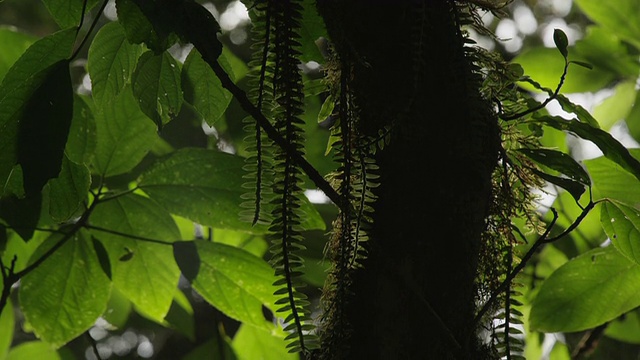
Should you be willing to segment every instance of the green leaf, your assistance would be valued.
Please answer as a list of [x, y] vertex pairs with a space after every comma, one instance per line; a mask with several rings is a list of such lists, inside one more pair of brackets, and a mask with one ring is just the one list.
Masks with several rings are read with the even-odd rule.
[[[57, 348], [72, 340], [90, 328], [104, 311], [109, 297], [110, 285], [100, 266], [89, 237], [83, 231], [79, 231], [34, 270], [22, 278], [19, 291], [20, 305], [24, 315], [39, 337]], [[47, 239], [31, 257], [31, 263], [39, 258], [49, 249], [61, 240], [62, 235], [56, 234]]]
[[89, 49], [88, 55], [87, 66], [92, 85], [92, 96], [97, 108], [100, 109], [104, 103], [109, 101], [123, 91], [130, 82], [138, 57], [143, 53], [143, 47], [139, 45], [132, 45], [126, 40], [123, 28], [116, 22], [111, 22], [102, 27], [93, 40]]
[[560, 29], [555, 28], [557, 29], [554, 29], [553, 38], [556, 47], [560, 52], [564, 58], [567, 58], [568, 54], [568, 39], [565, 33]]
[[[167, 209], [171, 213], [188, 218], [200, 224], [216, 228], [240, 230], [264, 234], [266, 226], [257, 225], [253, 226], [248, 222], [241, 221], [239, 214], [245, 209], [241, 207], [241, 196], [247, 191], [241, 186], [245, 182], [243, 166], [246, 164], [242, 158], [214, 150], [187, 148], [175, 152], [152, 165], [140, 178], [139, 187], [151, 198]], [[301, 225], [304, 229], [324, 229], [324, 222], [313, 206], [305, 198], [301, 210], [306, 213]]]
[[[595, 159], [585, 161], [584, 163], [593, 181], [594, 189], [600, 198], [608, 198], [617, 200], [633, 207], [640, 206], [640, 182], [630, 173], [626, 171], [619, 165], [604, 157], [600, 157]], [[640, 150], [636, 149], [630, 149], [630, 154], [636, 158], [640, 158]]]
[[[267, 329], [272, 329], [273, 325], [267, 324], [261, 310], [263, 305], [272, 309], [276, 299], [273, 293], [276, 289], [272, 284], [276, 279], [272, 268], [262, 259], [254, 256], [243, 250], [233, 247], [203, 240], [196, 240], [192, 242], [196, 246], [200, 261], [199, 271], [191, 283], [194, 289], [208, 302], [226, 315], [243, 323]], [[193, 246], [185, 242], [175, 242], [173, 247]], [[182, 258], [176, 258], [177, 263], [184, 265], [188, 259]], [[177, 254], [185, 253], [178, 250]]]
[[585, 191], [585, 186], [578, 182], [570, 179], [558, 177], [553, 175], [547, 174], [536, 169], [532, 169], [534, 173], [541, 177], [543, 179], [547, 181], [568, 191], [576, 201], [579, 201], [581, 196]]
[[640, 264], [640, 212], [634, 208], [618, 203], [612, 201], [603, 203], [601, 207], [601, 223], [603, 228], [615, 247], [630, 260]]
[[587, 252], [571, 260], [554, 272], [542, 285], [537, 296], [533, 301], [530, 316], [531, 329], [535, 331], [550, 332], [573, 332], [592, 328], [612, 320], [621, 315], [640, 305], [640, 288], [636, 285], [640, 283], [640, 266], [628, 260], [612, 246], [604, 248], [597, 248]]
[[157, 138], [156, 127], [141, 111], [134, 98], [130, 87], [126, 87], [123, 91], [114, 98], [104, 104], [102, 108], [95, 114], [97, 139], [96, 150], [93, 163], [95, 172], [103, 176], [109, 176], [126, 173], [138, 164], [150, 150]]
[[576, 42], [575, 47], [575, 53], [596, 68], [608, 71], [616, 75], [620, 78], [635, 79], [640, 69], [640, 64], [635, 56], [631, 55], [627, 46], [623, 44], [619, 37], [615, 34], [600, 26], [589, 26], [586, 30], [586, 34], [584, 38]]
[[[212, 126], [223, 116], [225, 111], [231, 102], [232, 96], [227, 90], [223, 88], [220, 81], [211, 68], [202, 58], [202, 57], [194, 47], [186, 58], [182, 72], [182, 85], [185, 101], [193, 106], [202, 117], [206, 123]], [[219, 60], [221, 64], [226, 64], [225, 57], [221, 56]], [[231, 74], [234, 72], [227, 72]]]
[[90, 105], [92, 103], [90, 98], [80, 96], [74, 93], [73, 116], [65, 149], [65, 153], [72, 162], [79, 164], [89, 165], [94, 156], [96, 144], [96, 126], [93, 111]]
[[192, 0], [186, 0], [181, 3], [182, 8], [177, 20], [176, 29], [180, 36], [192, 43], [198, 51], [207, 62], [216, 61], [222, 52], [222, 44], [218, 39], [217, 34], [220, 28], [217, 22], [209, 11], [201, 5]]
[[283, 360], [287, 359], [294, 360], [298, 360], [300, 355], [289, 353], [285, 347], [286, 343], [284, 340], [285, 334], [271, 331], [266, 331], [262, 329], [250, 326], [242, 325], [236, 333], [233, 339], [232, 346], [239, 360], [251, 360], [255, 359], [270, 360]]
[[594, 108], [593, 115], [598, 121], [601, 126], [604, 130], [608, 130], [618, 121], [626, 118], [632, 108], [636, 98], [635, 81], [626, 81], [615, 85], [615, 93], [604, 100]]
[[[548, 48], [534, 48], [529, 50], [524, 51], [513, 59], [513, 62], [520, 64], [523, 68], [526, 75], [538, 82], [545, 88], [555, 89], [560, 81], [564, 66], [564, 59], [558, 54], [556, 49]], [[569, 66], [566, 78], [562, 88], [563, 93], [571, 93], [595, 91], [599, 90], [606, 86], [616, 78], [615, 74], [597, 67], [592, 70], [577, 66]], [[518, 84], [526, 90], [539, 91], [531, 85], [527, 83], [522, 82]], [[569, 60], [576, 61], [588, 61], [577, 54], [572, 54]]]
[[62, 358], [50, 344], [40, 341], [29, 341], [21, 344], [11, 349], [11, 350], [5, 360], [23, 360], [27, 359], [50, 360], [62, 360]]
[[236, 356], [231, 348], [227, 337], [215, 334], [209, 340], [198, 346], [180, 359], [183, 360], [198, 360], [210, 358], [212, 354], [220, 354], [220, 359], [231, 360], [236, 360]]
[[519, 151], [531, 159], [539, 164], [546, 166], [567, 176], [571, 179], [585, 185], [591, 185], [591, 181], [587, 173], [580, 164], [579, 164], [569, 155], [559, 151], [548, 149], [520, 149]]
[[[101, 228], [132, 236], [128, 237], [104, 231], [92, 230], [92, 234], [102, 242], [109, 255], [114, 286], [145, 314], [157, 321], [162, 322], [172, 303], [180, 272], [174, 261], [171, 247], [160, 243], [134, 239], [140, 237], [170, 243], [179, 239], [180, 233], [171, 216], [163, 209], [150, 199], [134, 194], [128, 194], [100, 203], [95, 209], [91, 217], [91, 224]], [[130, 257], [122, 261], [118, 260], [123, 256]]]
[[593, 142], [603, 153], [605, 157], [618, 164], [623, 168], [633, 174], [636, 178], [640, 180], [640, 162], [630, 154], [628, 150], [619, 142], [608, 133], [602, 130], [593, 127], [586, 123], [575, 121], [568, 121], [559, 117], [551, 116], [540, 116], [534, 120], [559, 130], [568, 131], [583, 139]]
[[638, 48], [640, 48], [640, 2], [633, 0], [620, 0], [613, 2], [609, 1], [591, 0], [576, 0], [576, 3], [586, 15], [594, 21], [618, 36], [622, 39], [634, 44]]
[[610, 323], [605, 330], [605, 335], [610, 338], [623, 342], [634, 344], [640, 344], [640, 316], [637, 309], [626, 314], [622, 317]]
[[640, 140], [640, 91], [636, 91], [634, 104], [628, 114], [626, 118], [626, 123], [629, 129], [629, 133], [636, 141]]
[[62, 167], [58, 177], [50, 181], [49, 186], [49, 213], [53, 219], [59, 222], [63, 222], [68, 220], [77, 215], [82, 208], [81, 203], [87, 199], [87, 195], [91, 184], [90, 172], [85, 165], [79, 165], [72, 162], [65, 156], [62, 163]]
[[563, 110], [567, 112], [572, 113], [576, 115], [578, 120], [588, 124], [595, 128], [600, 128], [598, 121], [583, 107], [570, 101], [567, 97], [559, 93], [556, 98], [556, 99], [561, 106]]
[[24, 110], [19, 120], [17, 144], [17, 158], [23, 172], [24, 189], [27, 196], [39, 193], [48, 180], [57, 177], [61, 169], [63, 157], [73, 113], [73, 93], [68, 60], [61, 60], [52, 66], [47, 72], [46, 78], [35, 90], [24, 105]]
[[9, 69], [26, 50], [37, 38], [27, 34], [19, 32], [15, 28], [11, 27], [0, 26], [0, 42], [3, 50], [0, 53], [0, 80], [5, 76]]
[[86, 14], [101, 0], [43, 0], [43, 2], [58, 25], [63, 28], [77, 27], [80, 23], [82, 15], [83, 3], [86, 3]]
[[111, 292], [111, 296], [108, 302], [106, 310], [102, 317], [111, 325], [119, 329], [124, 329], [132, 311], [132, 304], [117, 288], [113, 288]]
[[[3, 336], [0, 336], [0, 359], [4, 359], [8, 352], [11, 345], [13, 339], [15, 322], [14, 317], [14, 312], [13, 305], [11, 299], [7, 299], [5, 306], [0, 315], [0, 334]], [[2, 281], [0, 278], [0, 285], [3, 285]]]
[[324, 121], [328, 119], [331, 114], [332, 114], [335, 107], [335, 100], [332, 95], [329, 95], [324, 101], [318, 114], [318, 123], [324, 122]]
[[182, 16], [177, 6], [181, 5], [181, 1], [153, 1], [131, 0], [117, 0], [116, 5], [119, 21], [125, 29], [127, 38], [131, 43], [140, 44], [144, 43], [150, 49], [158, 54], [167, 49], [176, 39], [175, 35], [172, 35], [177, 19]]
[[3, 79], [0, 89], [0, 136], [0, 183], [4, 184], [17, 160], [17, 142], [19, 122], [28, 100], [49, 74], [50, 67], [70, 55], [75, 37], [75, 30], [64, 30], [48, 36], [37, 41], [17, 60]]
[[133, 92], [139, 103], [141, 110], [150, 118], [155, 122], [157, 126], [161, 129], [163, 125], [174, 119], [179, 113], [183, 101], [180, 80], [180, 65], [170, 54], [165, 51], [159, 55], [154, 55], [153, 52], [146, 52], [140, 57], [133, 75]]

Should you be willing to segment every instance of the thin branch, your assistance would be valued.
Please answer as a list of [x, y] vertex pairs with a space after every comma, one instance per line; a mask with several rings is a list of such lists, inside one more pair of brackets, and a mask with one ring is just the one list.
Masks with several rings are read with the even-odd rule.
[[78, 54], [85, 44], [96, 25], [108, 3], [108, 0], [104, 0], [95, 18], [87, 32], [87, 33], [79, 45], [69, 59], [70, 60], [74, 59]]
[[96, 226], [88, 224], [83, 225], [85, 228], [102, 232], [135, 240], [163, 245], [173, 245], [173, 242], [160, 240], [156, 239], [139, 236], [125, 233], [117, 231]]

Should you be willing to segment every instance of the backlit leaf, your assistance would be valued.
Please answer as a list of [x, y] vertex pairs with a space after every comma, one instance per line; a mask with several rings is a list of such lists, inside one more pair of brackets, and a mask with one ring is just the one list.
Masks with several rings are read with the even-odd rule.
[[42, 341], [29, 341], [12, 348], [5, 360], [23, 360], [27, 359], [50, 360], [62, 360], [62, 358], [51, 345]]
[[[90, 238], [83, 231], [79, 231], [40, 265], [22, 279], [19, 292], [21, 308], [27, 320], [40, 338], [56, 347], [60, 347], [80, 335], [91, 327], [106, 308], [111, 285], [101, 268], [92, 246]], [[55, 244], [61, 240], [61, 235], [56, 234], [48, 238], [32, 256], [31, 263], [40, 257]]]
[[104, 104], [102, 108], [95, 114], [97, 139], [96, 150], [93, 163], [95, 172], [104, 176], [108, 176], [126, 173], [138, 164], [149, 151], [157, 138], [156, 127], [141, 111], [136, 103], [130, 87], [126, 87], [123, 91], [114, 98]]
[[[640, 182], [630, 173], [617, 164], [604, 157], [600, 157], [595, 159], [585, 161], [584, 163], [593, 181], [596, 194], [601, 198], [611, 198], [634, 207], [640, 206]], [[630, 149], [630, 154], [638, 158], [640, 157], [640, 150], [636, 149]]]
[[568, 49], [567, 51], [568, 43], [568, 39], [565, 33], [560, 29], [554, 29], [553, 38], [556, 47], [565, 59], [568, 55]]
[[603, 228], [615, 247], [630, 260], [640, 264], [640, 212], [634, 208], [618, 203], [612, 201], [610, 202], [604, 202], [601, 207], [601, 223]]
[[91, 181], [89, 169], [84, 165], [79, 165], [72, 162], [65, 156], [62, 163], [62, 167], [58, 177], [50, 181], [49, 186], [49, 211], [52, 218], [57, 221], [61, 222], [66, 221], [77, 215], [82, 208], [81, 203], [86, 200]]
[[27, 34], [18, 32], [16, 28], [0, 26], [0, 41], [4, 50], [0, 52], [0, 81], [4, 77], [8, 70], [25, 51], [37, 38]]
[[90, 11], [94, 6], [100, 2], [100, 0], [43, 0], [43, 2], [55, 20], [61, 28], [67, 28], [77, 26], [80, 24], [82, 13], [83, 3], [86, 3], [86, 12]]
[[[179, 230], [168, 213], [151, 200], [136, 194], [129, 194], [104, 202], [96, 207], [91, 217], [91, 225], [133, 236], [133, 238], [98, 230], [92, 230], [92, 234], [101, 241], [108, 252], [111, 264], [112, 279], [114, 286], [146, 314], [161, 323], [172, 303], [180, 272], [173, 258], [171, 246], [142, 240], [135, 239], [136, 236], [169, 243], [178, 240], [180, 236]], [[119, 261], [124, 256], [128, 258], [124, 261]]]
[[633, 0], [602, 1], [598, 0], [576, 0], [576, 3], [585, 14], [595, 22], [608, 29], [622, 38], [640, 48], [640, 2]]
[[562, 152], [550, 149], [520, 149], [519, 151], [534, 161], [542, 165], [546, 166], [567, 176], [573, 180], [581, 183], [585, 185], [590, 185], [591, 181], [588, 175], [581, 165], [576, 162], [571, 156]]
[[[6, 304], [0, 315], [0, 334], [3, 334], [0, 337], [0, 359], [4, 359], [10, 348], [13, 338], [15, 322], [14, 321], [14, 311], [12, 303], [10, 299], [8, 299]], [[0, 280], [0, 285], [3, 285], [2, 280]]]
[[[240, 206], [243, 201], [240, 197], [247, 191], [241, 186], [245, 181], [243, 168], [245, 164], [243, 158], [213, 150], [188, 148], [177, 151], [157, 162], [148, 170], [142, 174], [139, 186], [143, 191], [173, 214], [188, 218], [200, 224], [216, 228], [241, 230], [262, 233], [266, 231], [266, 227], [259, 225], [253, 226], [248, 222], [241, 221], [239, 214], [245, 209]], [[325, 225], [317, 211], [305, 198], [301, 210], [305, 212], [307, 216], [303, 218], [301, 226], [306, 229], [323, 229]]]
[[284, 340], [285, 334], [272, 331], [266, 331], [262, 329], [250, 326], [242, 325], [235, 335], [233, 339], [232, 345], [239, 360], [251, 360], [255, 359], [270, 360], [283, 360], [287, 359], [294, 360], [300, 359], [298, 355], [289, 353], [285, 347], [286, 343]]
[[613, 246], [603, 248], [597, 248], [587, 252], [571, 260], [554, 272], [542, 285], [537, 296], [533, 301], [530, 317], [531, 330], [546, 332], [572, 332], [592, 328], [614, 319], [640, 305], [640, 266], [619, 253]]
[[96, 144], [96, 126], [93, 111], [91, 106], [92, 102], [90, 98], [81, 96], [74, 94], [73, 114], [65, 151], [66, 156], [74, 163], [79, 164], [89, 165], [94, 156]]

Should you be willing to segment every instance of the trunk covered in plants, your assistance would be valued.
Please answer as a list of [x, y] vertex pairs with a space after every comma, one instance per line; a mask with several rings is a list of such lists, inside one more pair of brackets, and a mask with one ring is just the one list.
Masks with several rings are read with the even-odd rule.
[[338, 75], [331, 76], [337, 91], [343, 163], [341, 193], [354, 207], [337, 221], [331, 247], [334, 266], [325, 297], [325, 315], [322, 327], [323, 357], [331, 359], [479, 359], [483, 357], [473, 323], [476, 296], [475, 281], [480, 241], [491, 197], [491, 174], [496, 162], [499, 138], [496, 120], [487, 101], [480, 96], [478, 75], [460, 29], [469, 16], [461, 5], [453, 1], [435, 0], [393, 2], [364, 0], [318, 0], [318, 8], [326, 23], [334, 48]]

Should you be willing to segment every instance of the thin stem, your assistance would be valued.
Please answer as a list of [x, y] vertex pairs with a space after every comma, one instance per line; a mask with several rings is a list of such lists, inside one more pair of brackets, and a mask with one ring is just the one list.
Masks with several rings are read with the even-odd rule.
[[173, 245], [173, 242], [160, 240], [156, 239], [139, 236], [125, 233], [117, 231], [96, 226], [88, 224], [83, 225], [85, 228], [102, 232], [127, 238], [141, 241], [163, 245]]
[[74, 59], [78, 54], [85, 44], [96, 25], [108, 3], [108, 0], [104, 0], [95, 18], [87, 32], [87, 33], [79, 45], [69, 59], [70, 60]]

